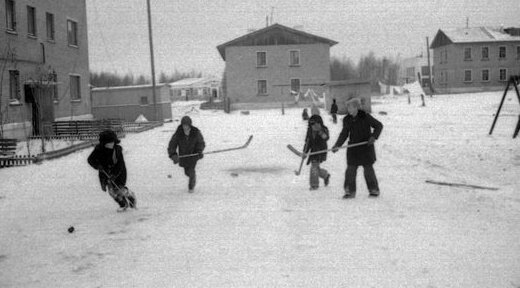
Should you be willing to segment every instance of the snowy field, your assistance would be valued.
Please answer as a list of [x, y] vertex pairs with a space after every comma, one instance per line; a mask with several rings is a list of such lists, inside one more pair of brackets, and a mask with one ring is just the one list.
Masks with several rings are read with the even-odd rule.
[[[385, 97], [374, 99], [373, 115], [385, 125], [382, 134], [376, 145], [378, 161], [375, 166], [381, 189], [380, 198], [368, 198], [361, 167], [358, 171], [358, 190], [356, 199], [342, 200], [346, 150], [330, 155], [323, 166], [332, 173], [330, 186], [309, 192], [309, 167], [305, 165], [301, 176], [294, 176], [300, 160], [286, 148], [287, 143], [302, 148], [306, 128], [300, 109], [272, 110], [252, 110], [250, 115], [198, 110], [195, 105], [174, 106], [174, 122], [146, 132], [127, 135], [122, 141], [129, 176], [128, 185], [137, 194], [139, 210], [117, 214], [115, 202], [100, 189], [96, 173], [85, 161], [92, 148], [38, 165], [0, 169], [0, 287], [417, 287], [434, 288], [457, 287], [520, 287], [520, 139], [511, 139], [520, 110], [516, 96], [511, 91], [492, 136], [488, 135], [502, 92], [440, 96], [426, 99], [426, 107], [420, 107], [420, 99], [413, 99], [410, 106], [405, 98]], [[169, 140], [184, 113], [188, 113], [204, 135], [208, 151], [242, 145], [251, 134], [254, 138], [248, 149], [204, 156], [197, 167], [198, 183], [193, 194], [188, 193], [187, 180], [181, 169], [168, 159], [166, 149]], [[341, 128], [322, 110], [325, 122], [331, 132], [330, 146], [336, 141]], [[475, 185], [499, 189], [493, 190], [429, 184], [426, 180]], [[69, 226], [75, 226], [74, 234], [66, 232]]]

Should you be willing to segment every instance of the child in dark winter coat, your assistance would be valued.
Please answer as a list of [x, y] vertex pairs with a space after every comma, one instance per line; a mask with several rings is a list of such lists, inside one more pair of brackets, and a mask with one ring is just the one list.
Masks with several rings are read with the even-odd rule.
[[302, 119], [305, 121], [309, 120], [309, 114], [308, 116], [307, 108], [304, 108], [302, 114]]
[[360, 110], [361, 106], [361, 102], [357, 97], [346, 102], [348, 115], [344, 117], [342, 130], [333, 148], [333, 153], [337, 152], [337, 147], [341, 147], [348, 137], [349, 139], [349, 144], [353, 144], [366, 141], [369, 144], [348, 148], [347, 151], [347, 169], [345, 173], [345, 178], [344, 187], [345, 193], [344, 198], [354, 198], [356, 194], [356, 176], [358, 166], [363, 166], [365, 180], [369, 191], [369, 195], [377, 197], [380, 193], [377, 178], [373, 166], [376, 159], [374, 144], [375, 140], [379, 137], [383, 127], [382, 123], [377, 120], [369, 114], [362, 110]]
[[[329, 138], [329, 132], [327, 127], [323, 123], [322, 117], [318, 115], [312, 115], [307, 123], [309, 124], [305, 141], [304, 154], [304, 158], [308, 152], [313, 152], [327, 150], [327, 142]], [[327, 151], [314, 155], [310, 155], [308, 160], [307, 165], [311, 164], [310, 177], [310, 189], [315, 191], [319, 186], [319, 178], [324, 178], [324, 186], [328, 186], [330, 178], [328, 171], [320, 167], [320, 163], [326, 161], [327, 155]]]
[[88, 162], [90, 166], [99, 171], [99, 178], [102, 190], [106, 192], [108, 190], [109, 195], [119, 204], [121, 210], [125, 210], [129, 207], [134, 208], [136, 203], [135, 196], [130, 192], [126, 186], [127, 174], [126, 167], [122, 152], [123, 148], [119, 145], [120, 141], [112, 130], [105, 130], [99, 134], [99, 143], [88, 157]]
[[[198, 160], [203, 158], [203, 151], [205, 147], [205, 143], [202, 134], [198, 128], [192, 125], [192, 119], [188, 116], [184, 116], [181, 120], [181, 125], [179, 125], [176, 131], [170, 140], [168, 147], [168, 152], [169, 158], [173, 160], [174, 164], [178, 164], [185, 169], [184, 170], [185, 175], [189, 177], [189, 185], [188, 183], [189, 192], [192, 192], [196, 184], [196, 175], [195, 168]], [[195, 154], [194, 156], [182, 157], [184, 155], [190, 155]]]

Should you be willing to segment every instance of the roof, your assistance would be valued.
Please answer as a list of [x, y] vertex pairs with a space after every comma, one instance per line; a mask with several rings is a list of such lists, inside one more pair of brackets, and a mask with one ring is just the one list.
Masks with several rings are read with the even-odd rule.
[[299, 30], [287, 27], [277, 23], [275, 24], [247, 34], [217, 46], [218, 51], [223, 59], [226, 60], [225, 53], [225, 48], [232, 46], [259, 46], [282, 45], [309, 44], [320, 43], [324, 43], [332, 46], [339, 43], [338, 42], [322, 37], [318, 36]]
[[507, 32], [517, 30], [514, 28], [507, 28], [507, 29], [492, 27], [471, 27], [467, 28], [439, 29], [431, 45], [432, 49], [446, 45], [456, 43], [454, 44], [463, 43], [502, 42], [520, 42], [520, 36], [513, 36], [514, 32], [509, 34]]
[[185, 78], [168, 84], [171, 88], [175, 88], [182, 87], [200, 85], [209, 82], [215, 81], [219, 81], [220, 83], [220, 80], [215, 78]]
[[357, 85], [361, 85], [370, 84], [370, 80], [356, 79], [352, 79], [354, 80], [342, 80], [330, 81], [328, 84], [328, 86], [342, 86]]

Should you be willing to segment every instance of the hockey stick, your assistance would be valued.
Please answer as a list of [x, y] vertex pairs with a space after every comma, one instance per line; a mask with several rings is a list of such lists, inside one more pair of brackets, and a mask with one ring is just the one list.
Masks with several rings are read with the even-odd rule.
[[[128, 188], [126, 186], [126, 188], [128, 191], [128, 195], [133, 196], [134, 200], [133, 207], [131, 207], [131, 204], [127, 196], [125, 196], [123, 197], [127, 205], [126, 206], [126, 207], [130, 207], [137, 210], [136, 202], [135, 193]], [[107, 172], [102, 169], [99, 170], [109, 179], [107, 180], [111, 182], [109, 183], [119, 191], [121, 191], [121, 188], [116, 184], [114, 180], [112, 180], [110, 176]]]
[[[310, 156], [323, 153], [337, 149], [344, 149], [363, 145], [368, 144], [368, 141], [363, 141], [365, 142], [361, 142], [352, 144], [345, 146], [323, 150], [307, 153], [306, 156]], [[290, 151], [296, 154], [297, 156], [302, 157], [303, 157], [304, 153], [295, 149], [292, 145], [288, 144], [287, 147]]]
[[[220, 153], [225, 152], [236, 150], [244, 149], [247, 148], [251, 141], [252, 141], [253, 135], [250, 135], [248, 139], [244, 145], [237, 147], [230, 148], [217, 150], [206, 152], [201, 153], [204, 155]], [[191, 157], [200, 155], [200, 153], [196, 153], [192, 154], [180, 155], [179, 158]]]
[[[301, 172], [304, 161], [306, 158], [302, 153], [302, 156], [299, 156], [302, 158], [300, 164], [299, 169], [294, 171], [296, 176], [299, 176]], [[304, 146], [304, 150], [307, 145], [308, 145], [308, 141], [307, 141]]]

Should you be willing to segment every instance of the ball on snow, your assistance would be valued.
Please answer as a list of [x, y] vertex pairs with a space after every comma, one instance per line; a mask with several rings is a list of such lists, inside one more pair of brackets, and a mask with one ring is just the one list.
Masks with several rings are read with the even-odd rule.
[[73, 233], [75, 229], [73, 226], [71, 226], [68, 228], [68, 232], [70, 233]]

